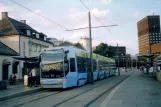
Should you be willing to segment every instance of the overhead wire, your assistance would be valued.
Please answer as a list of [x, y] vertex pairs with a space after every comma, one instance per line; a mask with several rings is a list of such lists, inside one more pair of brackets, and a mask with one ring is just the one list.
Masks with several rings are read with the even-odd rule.
[[[53, 23], [62, 28], [66, 30], [67, 30], [69, 29], [64, 26], [46, 17], [28, 8], [12, 0], [8, 0], [18, 5], [23, 8], [27, 9], [29, 11], [39, 16], [40, 17], [41, 17]], [[78, 36], [78, 33], [74, 31], [70, 31], [77, 34]], [[77, 21], [77, 23], [78, 23], [78, 22]]]
[[20, 6], [21, 7], [22, 7], [35, 14], [53, 23], [60, 27], [61, 27], [67, 30], [68, 29], [64, 26], [46, 17], [28, 8], [12, 0], [8, 0]]
[[[89, 9], [86, 4], [81, 0], [80, 0], [81, 2], [87, 10], [89, 10], [98, 21], [104, 26], [105, 26], [102, 22], [94, 13], [90, 11], [90, 7]], [[111, 33], [111, 32], [108, 28], [107, 30]]]

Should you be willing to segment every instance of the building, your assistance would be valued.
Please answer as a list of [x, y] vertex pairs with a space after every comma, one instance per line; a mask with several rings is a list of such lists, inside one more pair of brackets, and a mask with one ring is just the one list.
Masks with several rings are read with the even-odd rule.
[[[119, 56], [119, 65], [120, 67], [125, 67], [125, 62], [126, 62], [126, 47], [125, 46], [118, 46], [118, 47], [117, 46], [114, 46], [112, 47], [112, 52], [114, 53], [116, 60], [116, 64], [118, 66], [118, 59], [117, 59], [117, 56]], [[118, 51], [117, 51], [118, 48]], [[119, 52], [117, 53], [117, 52]]]
[[126, 47], [124, 46], [118, 46], [118, 55], [117, 52], [117, 46], [114, 46], [112, 49], [113, 53], [114, 51], [115, 56], [119, 55], [119, 57], [125, 57], [126, 55]]
[[161, 43], [157, 43], [159, 44], [153, 44], [151, 47], [152, 50], [151, 51], [152, 54], [161, 54]]
[[[8, 76], [14, 73], [17, 74], [18, 70], [18, 67], [19, 61], [13, 59], [12, 56], [19, 56], [19, 54], [15, 51], [7, 46], [1, 42], [0, 43], [0, 81], [2, 80], [6, 80], [10, 77]], [[18, 78], [18, 75], [17, 76]]]
[[139, 50], [139, 55], [150, 54], [151, 52], [151, 45], [156, 44], [161, 42], [160, 26], [160, 16], [158, 15], [151, 15], [153, 16], [148, 16], [144, 18], [137, 23], [138, 30], [138, 34]]
[[95, 45], [92, 49], [92, 51], [96, 50], [96, 46]]
[[90, 39], [86, 37], [82, 38], [81, 38], [79, 42], [84, 48], [86, 50], [89, 52], [90, 52]]
[[54, 44], [54, 46], [59, 46], [62, 42], [63, 44], [63, 40], [58, 40], [55, 38], [48, 38], [46, 39]]
[[[39, 56], [39, 55], [43, 50], [44, 48], [53, 47], [53, 43], [47, 40], [47, 36], [44, 34], [37, 31], [28, 25], [27, 25], [25, 20], [18, 21], [9, 17], [7, 12], [2, 12], [2, 19], [0, 21], [0, 41], [8, 47], [18, 53], [20, 57], [32, 57]], [[20, 61], [19, 66], [18, 64], [19, 69], [17, 73], [15, 74], [20, 75], [17, 77], [21, 79], [23, 76], [22, 67], [23, 69], [23, 61]], [[2, 69], [0, 72], [3, 72]], [[0, 63], [4, 63], [2, 62], [0, 62]]]

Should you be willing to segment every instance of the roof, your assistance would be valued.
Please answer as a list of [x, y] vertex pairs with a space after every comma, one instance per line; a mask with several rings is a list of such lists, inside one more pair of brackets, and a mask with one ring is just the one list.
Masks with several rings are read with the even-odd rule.
[[39, 60], [39, 56], [35, 57], [27, 57], [15, 56], [17, 57], [12, 57], [13, 59], [20, 60], [28, 62], [38, 62]]
[[18, 56], [19, 54], [15, 51], [7, 46], [1, 42], [0, 43], [0, 55], [14, 56]]
[[[16, 20], [9, 17], [5, 17], [7, 18], [2, 18], [4, 19], [0, 20], [0, 36], [4, 36], [15, 35], [21, 35], [25, 36], [39, 40], [53, 44], [53, 43], [49, 41], [45, 41], [44, 38], [44, 37], [48, 37], [44, 34], [42, 33], [40, 33], [28, 25], [19, 21]], [[28, 30], [30, 31], [32, 35], [31, 36], [27, 35], [27, 30]], [[39, 34], [39, 38], [36, 38], [36, 35], [33, 33], [37, 33]]]

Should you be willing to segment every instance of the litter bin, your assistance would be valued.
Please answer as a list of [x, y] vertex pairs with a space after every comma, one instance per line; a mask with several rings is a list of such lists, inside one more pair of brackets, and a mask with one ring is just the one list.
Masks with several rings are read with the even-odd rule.
[[161, 83], [161, 72], [157, 72], [156, 74], [156, 78], [158, 82], [159, 80]]
[[25, 75], [24, 78], [24, 85], [27, 86], [28, 86], [28, 75]]

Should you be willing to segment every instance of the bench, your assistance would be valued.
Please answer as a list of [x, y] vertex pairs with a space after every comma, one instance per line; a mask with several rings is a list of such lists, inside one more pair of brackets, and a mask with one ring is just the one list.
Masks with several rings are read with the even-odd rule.
[[5, 89], [7, 89], [7, 81], [2, 80], [1, 82], [0, 80], [0, 90]]

